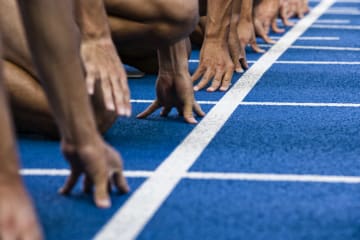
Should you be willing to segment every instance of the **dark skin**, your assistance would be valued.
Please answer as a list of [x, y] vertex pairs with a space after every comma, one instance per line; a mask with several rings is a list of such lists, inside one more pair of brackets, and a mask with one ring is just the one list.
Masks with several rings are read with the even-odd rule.
[[188, 70], [187, 51], [186, 40], [181, 40], [181, 41], [170, 46], [161, 48], [158, 51], [159, 67], [160, 65], [159, 73], [156, 84], [156, 89], [157, 99], [143, 112], [136, 117], [141, 118], [145, 118], [157, 110], [162, 107], [161, 117], [162, 116], [166, 117], [174, 106], [178, 111], [179, 115], [183, 116], [185, 121], [188, 123], [195, 124], [197, 122], [193, 115], [193, 111], [199, 116], [204, 116], [205, 114], [196, 102], [194, 98], [192, 84]]
[[[0, 166], [1, 164], [0, 173], [0, 240], [21, 239], [37, 240], [42, 239], [42, 234], [30, 199], [25, 189], [21, 178], [19, 174], [19, 163], [12, 123], [11, 115], [9, 111], [7, 98], [3, 81], [3, 69], [0, 61], [0, 140]], [[1, 35], [0, 35], [0, 56], [2, 52]]]
[[[95, 12], [96, 8], [101, 8], [104, 4], [96, 4], [95, 7], [87, 8], [85, 4], [90, 4], [94, 1], [76, 0], [77, 6], [83, 6], [82, 14], [76, 14], [81, 17], [76, 20], [81, 28], [81, 54], [86, 74], [88, 91], [91, 95], [92, 104], [98, 129], [103, 133], [113, 124], [119, 114], [128, 116], [131, 110], [128, 104], [130, 97], [122, 64], [122, 58], [126, 63], [149, 68], [148, 71], [158, 71], [153, 67], [158, 65], [156, 57], [156, 49], [160, 46], [171, 44], [182, 39], [192, 31], [198, 18], [197, 1], [184, 4], [184, 0], [148, 0], [145, 6], [143, 1], [111, 0], [105, 0], [109, 15], [105, 22], [101, 9]], [[5, 35], [5, 61], [6, 83], [10, 91], [11, 104], [15, 118], [16, 126], [19, 131], [41, 134], [54, 138], [58, 138], [59, 132], [55, 123], [39, 77], [33, 65], [16, 9], [13, 1], [0, 0], [2, 5], [0, 17], [0, 23], [6, 28]], [[120, 59], [111, 40], [111, 35], [116, 43], [116, 50], [123, 55]], [[147, 44], [143, 44], [143, 39], [147, 39]], [[110, 23], [111, 32], [107, 23], [108, 19]]]
[[[212, 92], [218, 89], [221, 91], [225, 91], [229, 88], [235, 67], [229, 52], [228, 39], [229, 29], [231, 20], [232, 6], [232, 0], [223, 1], [221, 0], [215, 0], [207, 2], [207, 17], [204, 41], [200, 53], [200, 62], [198, 67], [192, 76], [193, 83], [199, 79], [201, 80], [194, 86], [194, 90], [197, 91], [203, 88], [212, 80], [211, 86], [207, 88], [207, 91]], [[219, 6], [223, 6], [220, 9]]]
[[271, 39], [268, 35], [271, 26], [274, 20], [276, 20], [280, 6], [280, 4], [279, 0], [254, 0], [254, 22], [255, 30], [256, 34], [260, 37], [267, 43], [273, 44], [276, 42], [275, 41]]
[[105, 10], [104, 4], [102, 0], [75, 0], [76, 8], [76, 18], [81, 34], [81, 52], [82, 60], [86, 73], [86, 80], [88, 93], [93, 95], [95, 91], [95, 82], [99, 81], [104, 104], [107, 110], [116, 112], [119, 116], [131, 116], [130, 94], [127, 82], [127, 77], [121, 60], [116, 53], [116, 49], [112, 41], [109, 27], [107, 21], [107, 16]]
[[[97, 206], [103, 208], [110, 207], [111, 203], [108, 192], [109, 176], [113, 179], [113, 182], [120, 192], [126, 192], [130, 190], [122, 173], [122, 163], [119, 155], [109, 146], [103, 140], [97, 130], [86, 89], [81, 63], [79, 49], [79, 40], [76, 34], [76, 29], [71, 15], [73, 3], [69, 1], [32, 0], [30, 4], [25, 4], [29, 1], [20, 1], [20, 5], [27, 35], [34, 62], [45, 90], [48, 101], [60, 131], [62, 150], [71, 167], [71, 174], [60, 192], [66, 194], [71, 190], [80, 175], [84, 174], [87, 181], [93, 183], [95, 189], [94, 196], [94, 201]], [[43, 21], [44, 17], [49, 21]]]

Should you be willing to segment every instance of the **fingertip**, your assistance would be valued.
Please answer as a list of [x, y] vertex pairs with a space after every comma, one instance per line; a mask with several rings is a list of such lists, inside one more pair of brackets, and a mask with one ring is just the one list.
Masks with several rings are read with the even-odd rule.
[[58, 194], [63, 195], [69, 195], [70, 191], [69, 191], [64, 187], [62, 187], [58, 189]]
[[106, 106], [109, 111], [115, 111], [115, 106], [113, 102], [108, 102], [107, 101]]
[[196, 124], [199, 122], [193, 117], [194, 116], [185, 118], [185, 121], [190, 124]]
[[230, 88], [228, 86], [224, 87], [223, 85], [219, 90], [224, 92], [228, 90]]
[[238, 67], [234, 70], [238, 73], [243, 73], [244, 71], [242, 67]]
[[200, 90], [198, 86], [194, 86], [193, 89], [195, 91], [199, 91]]
[[137, 115], [136, 118], [139, 119], [144, 119], [146, 117], [145, 114], [141, 113]]
[[205, 90], [208, 92], [213, 92], [217, 90], [213, 87], [210, 87]]
[[109, 198], [104, 198], [102, 199], [97, 199], [96, 198], [95, 203], [98, 208], [107, 209], [105, 208], [110, 208], [111, 206], [111, 202]]

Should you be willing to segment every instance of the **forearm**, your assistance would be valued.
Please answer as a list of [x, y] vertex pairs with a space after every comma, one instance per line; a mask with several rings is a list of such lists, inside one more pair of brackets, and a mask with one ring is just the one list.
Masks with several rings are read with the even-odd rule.
[[237, 28], [240, 21], [240, 19], [242, 7], [243, 2], [246, 2], [246, 0], [245, 1], [241, 0], [233, 0], [232, 7], [231, 19], [230, 26], [230, 34], [233, 33], [237, 36]]
[[233, 0], [212, 0], [208, 1], [207, 10], [207, 19], [205, 37], [206, 40], [213, 40], [218, 41], [222, 43], [226, 43], [229, 31], [230, 24], [231, 20], [232, 6]]
[[253, 21], [253, 0], [242, 0], [240, 14], [240, 21], [244, 21], [251, 22]]
[[[0, 60], [0, 142], [0, 166], [1, 164], [0, 170], [0, 185], [2, 185], [1, 183], [9, 183], [14, 184], [13, 183], [14, 177], [19, 176], [18, 172], [19, 168], [18, 161], [18, 157], [16, 151], [15, 137], [14, 137], [10, 114], [8, 110], [8, 105], [5, 92], [3, 80], [2, 62]], [[0, 57], [1, 55], [1, 39], [0, 41]]]
[[88, 96], [86, 91], [85, 82], [82, 70], [79, 52], [79, 39], [76, 38], [76, 28], [74, 25], [72, 15], [72, 2], [68, 0], [56, 1], [58, 0], [19, 0], [29, 43], [33, 58], [44, 87], [52, 110], [59, 127], [63, 140], [76, 146], [84, 145], [96, 139], [96, 128], [92, 113]]
[[163, 47], [158, 49], [159, 72], [160, 73], [177, 73], [175, 74], [184, 73], [188, 73], [188, 56], [186, 43], [186, 39], [184, 39], [172, 45]]
[[81, 33], [82, 39], [86, 40], [91, 39], [97, 39], [107, 37], [111, 38], [110, 30], [106, 13], [103, 0], [75, 0], [75, 17]]

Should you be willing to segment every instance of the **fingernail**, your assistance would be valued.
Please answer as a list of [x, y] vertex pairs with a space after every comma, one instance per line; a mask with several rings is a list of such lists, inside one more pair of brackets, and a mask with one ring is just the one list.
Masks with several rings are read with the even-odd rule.
[[237, 67], [235, 71], [238, 73], [243, 73], [245, 71], [240, 67], [238, 67], [238, 69]]
[[197, 87], [196, 85], [193, 89], [194, 91], [198, 91], [199, 89], [198, 85]]
[[111, 203], [109, 199], [101, 199], [103, 200], [98, 200], [96, 204], [99, 208], [109, 208], [111, 205]]

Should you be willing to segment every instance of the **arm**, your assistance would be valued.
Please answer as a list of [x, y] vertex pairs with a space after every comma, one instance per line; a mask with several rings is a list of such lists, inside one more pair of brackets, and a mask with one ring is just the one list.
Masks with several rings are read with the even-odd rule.
[[266, 52], [258, 46], [256, 42], [253, 17], [253, 0], [243, 1], [245, 0], [243, 0], [241, 5], [240, 18], [239, 23], [237, 27], [238, 29], [238, 33], [240, 41], [240, 45], [245, 48], [247, 44], [251, 44], [250, 45], [254, 51], [258, 53], [261, 53]]
[[262, 38], [267, 43], [273, 44], [276, 42], [275, 41], [271, 39], [268, 35], [271, 26], [274, 20], [277, 16], [279, 11], [280, 5], [280, 0], [254, 0], [254, 22], [255, 30], [256, 34]]
[[138, 118], [145, 118], [161, 107], [163, 108], [161, 115], [166, 117], [173, 107], [176, 107], [180, 115], [184, 115], [184, 120], [189, 123], [198, 123], [193, 116], [193, 111], [199, 116], [204, 116], [204, 113], [194, 99], [194, 95], [192, 87], [192, 84], [188, 70], [188, 60], [186, 44], [186, 40], [182, 40], [168, 47], [159, 48], [158, 52], [159, 66], [159, 72], [156, 87], [157, 98], [145, 111], [138, 115]]
[[130, 95], [127, 81], [127, 77], [122, 62], [118, 55], [115, 47], [111, 38], [110, 30], [104, 5], [103, 0], [75, 0], [76, 6], [76, 21], [80, 29], [81, 37], [81, 54], [86, 73], [87, 88], [89, 93], [93, 95], [96, 81], [100, 81], [100, 85], [106, 108], [111, 111], [115, 110], [120, 115], [127, 116], [131, 116]]
[[[40, 229], [38, 225], [35, 213], [30, 200], [26, 192], [19, 174], [19, 166], [14, 133], [10, 115], [3, 82], [2, 61], [0, 61], [0, 143], [0, 239], [42, 239]], [[1, 35], [0, 37], [0, 57], [1, 55]]]
[[119, 190], [123, 192], [129, 191], [122, 173], [122, 164], [120, 158], [114, 150], [105, 144], [97, 130], [86, 90], [79, 52], [79, 42], [76, 36], [76, 28], [73, 23], [72, 14], [72, 0], [59, 1], [55, 0], [19, 0], [23, 20], [34, 62], [47, 95], [48, 100], [61, 134], [62, 140], [62, 150], [71, 167], [71, 173], [61, 193], [68, 193], [74, 186], [81, 174], [85, 174], [86, 182], [95, 184], [95, 203], [100, 207], [110, 207], [110, 201], [108, 193], [108, 178], [110, 173], [115, 173], [115, 183]]
[[219, 87], [221, 91], [225, 91], [229, 88], [234, 70], [234, 65], [230, 56], [228, 42], [228, 38], [230, 25], [232, 6], [233, 0], [210, 0], [207, 5], [207, 17], [205, 37], [200, 54], [200, 61], [199, 66], [193, 75], [191, 80], [195, 81], [202, 77], [199, 83], [193, 89], [198, 90], [204, 88], [212, 78], [213, 80], [211, 86], [206, 90], [211, 91], [216, 91]]

